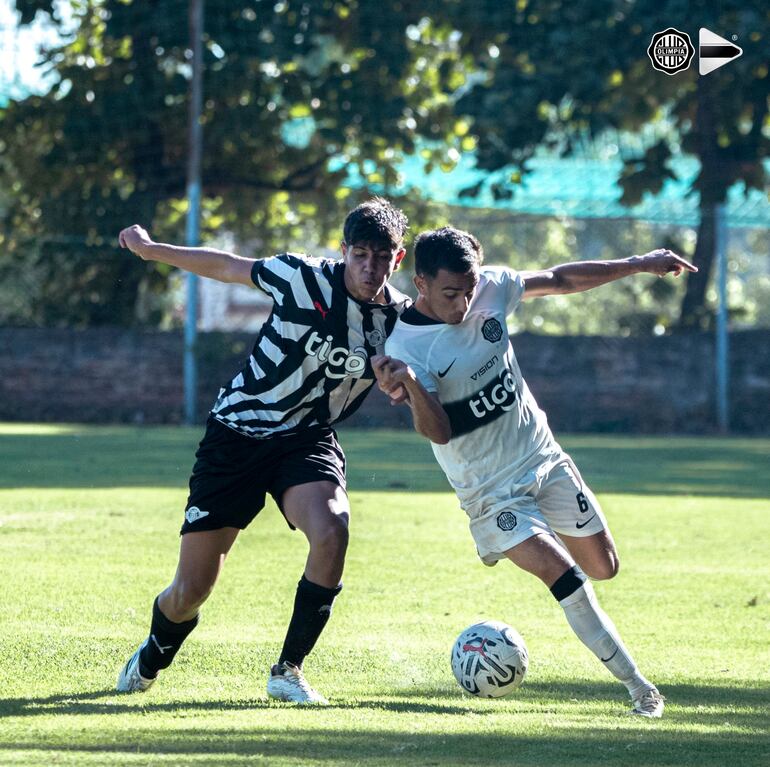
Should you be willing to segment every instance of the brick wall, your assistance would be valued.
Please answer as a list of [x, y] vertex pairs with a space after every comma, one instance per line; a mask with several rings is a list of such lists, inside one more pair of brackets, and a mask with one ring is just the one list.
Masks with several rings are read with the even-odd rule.
[[[516, 354], [533, 394], [548, 414], [551, 425], [558, 431], [658, 432], [707, 432], [714, 429], [714, 337], [699, 334], [654, 338], [553, 337], [525, 334], [515, 337]], [[50, 421], [179, 423], [182, 410], [182, 334], [110, 328], [82, 330], [0, 329], [0, 420]], [[770, 434], [770, 330], [737, 332], [731, 336], [731, 425], [735, 432]], [[238, 371], [255, 338], [244, 334], [208, 333], [199, 336], [199, 400], [202, 420], [223, 381]], [[379, 393], [372, 395], [350, 424], [395, 425], [409, 421], [406, 408], [391, 408]]]

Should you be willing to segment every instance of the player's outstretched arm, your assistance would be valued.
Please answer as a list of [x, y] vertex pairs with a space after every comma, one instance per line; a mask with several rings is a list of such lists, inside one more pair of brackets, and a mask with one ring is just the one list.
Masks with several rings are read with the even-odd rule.
[[415, 430], [433, 442], [439, 444], [446, 444], [451, 439], [451, 427], [448, 416], [435, 395], [427, 391], [417, 379], [412, 369], [403, 361], [384, 355], [372, 357], [372, 366], [378, 381], [379, 388], [391, 397], [394, 402], [406, 401], [411, 408]]
[[585, 261], [562, 264], [546, 270], [521, 272], [525, 285], [524, 298], [581, 292], [637, 273], [648, 273], [663, 277], [668, 274], [678, 277], [683, 271], [697, 272], [698, 268], [668, 249], [658, 249], [642, 255], [636, 255], [624, 259], [600, 261]]
[[229, 283], [241, 283], [253, 287], [251, 272], [255, 259], [246, 258], [224, 251], [208, 248], [192, 248], [154, 242], [145, 229], [136, 224], [121, 231], [119, 235], [119, 243], [121, 247], [126, 248], [144, 260], [159, 261], [202, 276]]

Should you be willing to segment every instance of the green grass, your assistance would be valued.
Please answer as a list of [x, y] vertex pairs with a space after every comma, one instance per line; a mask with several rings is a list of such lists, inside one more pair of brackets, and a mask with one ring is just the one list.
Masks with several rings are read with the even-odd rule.
[[[408, 432], [342, 432], [349, 459], [353, 521], [345, 585], [328, 628], [306, 666], [310, 681], [333, 700], [328, 709], [302, 710], [267, 701], [264, 691], [266, 669], [279, 650], [306, 550], [300, 534], [290, 532], [272, 503], [239, 539], [196, 632], [158, 684], [145, 695], [121, 696], [111, 690], [119, 667], [147, 631], [151, 600], [173, 575], [187, 478], [200, 429], [0, 425], [0, 764], [369, 766], [404, 765], [549, 767], [563, 765], [770, 765], [770, 569], [767, 554], [770, 531], [770, 440], [590, 437], [563, 439], [602, 502], [619, 546], [623, 568], [615, 581], [595, 585], [603, 605], [614, 619], [644, 672], [658, 683], [669, 701], [663, 721], [640, 721], [625, 716], [625, 692], [572, 635], [557, 604], [536, 580], [503, 563], [490, 569], [478, 563], [465, 521], [435, 464], [429, 447]], [[463, 627], [484, 616], [508, 621], [524, 635], [530, 651], [530, 674], [521, 689], [507, 700], [483, 701], [464, 695], [451, 676], [448, 659], [450, 643]]]

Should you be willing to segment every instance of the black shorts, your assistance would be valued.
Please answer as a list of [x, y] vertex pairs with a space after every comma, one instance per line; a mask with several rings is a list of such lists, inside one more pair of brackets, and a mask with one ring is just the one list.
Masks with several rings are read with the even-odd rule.
[[209, 416], [205, 434], [196, 453], [196, 462], [189, 482], [190, 490], [181, 533], [232, 527], [244, 529], [265, 505], [266, 493], [270, 493], [280, 508], [283, 494], [289, 487], [319, 481], [330, 481], [345, 489], [345, 457], [332, 428], [327, 426], [310, 427], [298, 433], [258, 439], [242, 435]]

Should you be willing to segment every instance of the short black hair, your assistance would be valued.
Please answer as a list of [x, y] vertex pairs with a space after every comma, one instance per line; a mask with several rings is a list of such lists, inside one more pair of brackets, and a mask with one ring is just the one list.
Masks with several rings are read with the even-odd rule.
[[451, 227], [444, 227], [440, 229], [423, 232], [415, 239], [415, 270], [418, 275], [434, 278], [440, 269], [459, 274], [466, 274], [483, 263], [483, 249], [476, 237], [468, 232]]
[[391, 248], [401, 248], [408, 228], [408, 220], [405, 214], [385, 199], [380, 197], [375, 197], [358, 206], [349, 213], [344, 221], [343, 234], [344, 242], [349, 245], [368, 243], [382, 245], [386, 245]]

